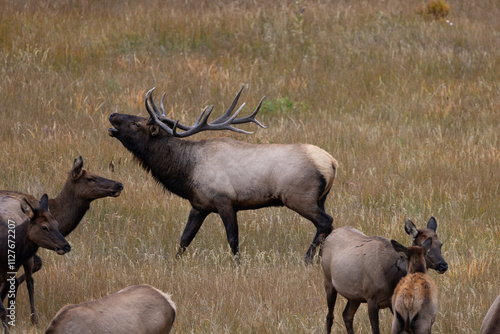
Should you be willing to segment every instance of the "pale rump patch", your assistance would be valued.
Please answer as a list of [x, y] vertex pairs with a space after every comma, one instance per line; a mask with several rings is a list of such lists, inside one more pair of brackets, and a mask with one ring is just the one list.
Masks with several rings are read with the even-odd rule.
[[328, 192], [331, 188], [335, 179], [338, 166], [338, 162], [326, 151], [318, 147], [313, 145], [305, 144], [303, 146], [307, 155], [313, 163], [323, 176], [326, 182], [326, 186], [324, 191], [319, 198], [323, 198]]

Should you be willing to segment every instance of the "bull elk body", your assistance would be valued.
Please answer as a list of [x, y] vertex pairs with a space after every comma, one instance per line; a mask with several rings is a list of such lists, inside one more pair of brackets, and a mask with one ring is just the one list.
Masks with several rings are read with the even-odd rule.
[[[370, 237], [351, 227], [341, 227], [334, 230], [324, 242], [321, 263], [324, 275], [324, 284], [327, 298], [328, 310], [326, 321], [327, 333], [331, 333], [334, 317], [334, 308], [338, 293], [344, 296], [348, 301], [342, 315], [348, 334], [354, 334], [353, 323], [354, 316], [361, 303], [367, 303], [370, 322], [374, 334], [379, 334], [379, 310], [391, 306], [391, 298], [394, 289], [403, 276], [407, 275], [406, 260], [393, 247], [388, 239], [376, 236]], [[431, 217], [425, 229], [417, 229], [412, 221], [408, 220], [405, 223], [405, 231], [413, 238], [413, 246], [419, 246], [428, 238], [432, 238], [432, 247], [426, 254], [425, 258], [427, 267], [443, 273], [447, 270], [448, 266], [441, 254], [441, 242], [436, 234], [437, 224], [435, 218]]]
[[230, 247], [234, 255], [238, 256], [239, 246], [237, 216], [237, 211], [273, 206], [286, 206], [312, 222], [315, 226], [317, 231], [305, 257], [307, 263], [311, 262], [317, 247], [332, 230], [333, 219], [325, 211], [325, 201], [335, 179], [338, 163], [331, 155], [316, 146], [304, 144], [252, 144], [228, 138], [214, 138], [196, 141], [185, 140], [178, 137], [186, 137], [201, 131], [226, 129], [238, 132], [248, 133], [231, 125], [252, 122], [264, 127], [254, 118], [262, 105], [262, 100], [251, 115], [240, 118], [235, 118], [242, 106], [231, 116], [241, 94], [242, 88], [227, 111], [219, 118], [209, 123], [206, 122], [214, 106], [205, 109], [193, 126], [187, 126], [166, 117], [163, 105], [163, 97], [159, 111], [152, 97], [152, 89], [147, 93], [145, 102], [150, 118], [131, 115], [113, 113], [108, 117], [113, 127], [108, 130], [110, 136], [118, 139], [139, 161], [146, 170], [169, 191], [189, 201], [192, 207], [183, 233], [181, 237], [178, 255], [182, 254], [194, 238], [206, 217], [211, 213], [217, 213], [222, 219]]
[[76, 333], [97, 334], [101, 333], [116, 334], [131, 333], [154, 334], [165, 334], [170, 332], [176, 316], [176, 307], [170, 295], [148, 285], [133, 285], [118, 292], [99, 299], [79, 304], [65, 306], [57, 313], [44, 334], [59, 334]]
[[[60, 232], [58, 228], [58, 224], [49, 211], [49, 203], [47, 195], [45, 193], [41, 198], [37, 206], [32, 206], [27, 202], [22, 203], [22, 209], [28, 217], [24, 222], [17, 226], [11, 221], [0, 220], [0, 283], [6, 283], [10, 278], [8, 273], [16, 272], [27, 260], [34, 256], [40, 246], [41, 247], [56, 251], [60, 256], [70, 251], [71, 247]], [[0, 303], [0, 316], [6, 333], [9, 332], [7, 321], [7, 313], [3, 303]], [[31, 300], [33, 296], [33, 280], [28, 271], [27, 276], [27, 284]], [[13, 248], [15, 255], [15, 263], [13, 266], [9, 255], [11, 255]]]
[[430, 334], [432, 326], [435, 320], [437, 312], [437, 292], [434, 284], [427, 273], [426, 262], [424, 254], [430, 250], [432, 246], [432, 239], [428, 238], [422, 244], [422, 246], [414, 246], [407, 248], [400, 244], [394, 240], [390, 241], [396, 251], [404, 254], [407, 259], [407, 266], [408, 274], [401, 279], [395, 289], [392, 299], [392, 309], [394, 314], [392, 324], [392, 334]]
[[[119, 182], [104, 178], [92, 173], [85, 169], [82, 157], [81, 156], [75, 159], [64, 186], [60, 193], [54, 198], [49, 200], [49, 204], [50, 212], [59, 224], [59, 230], [64, 237], [70, 234], [78, 225], [90, 207], [91, 202], [97, 199], [110, 196], [115, 197], [119, 196], [124, 186]], [[27, 218], [26, 213], [21, 210], [21, 202], [26, 201], [36, 206], [37, 201], [33, 196], [15, 191], [0, 190], [0, 218], [13, 221], [17, 224], [21, 223]], [[23, 265], [25, 273], [17, 279], [16, 287], [26, 280], [28, 283], [28, 287], [33, 284], [31, 275], [42, 267], [42, 260], [36, 254], [34, 257], [27, 260]], [[30, 304], [33, 324], [37, 322], [37, 318], [32, 294], [30, 292]], [[2, 300], [6, 297], [8, 288], [4, 283], [1, 292]]]

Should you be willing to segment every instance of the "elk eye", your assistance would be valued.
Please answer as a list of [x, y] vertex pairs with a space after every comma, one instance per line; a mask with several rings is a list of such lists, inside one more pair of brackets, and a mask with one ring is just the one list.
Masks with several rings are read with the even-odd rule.
[[137, 122], [134, 122], [131, 124], [137, 127], [140, 127], [140, 124]]
[[49, 230], [47, 226], [42, 226], [42, 230], [46, 231], [50, 231]]
[[95, 179], [93, 178], [89, 178], [91, 177], [87, 178], [87, 181], [91, 182], [95, 182]]

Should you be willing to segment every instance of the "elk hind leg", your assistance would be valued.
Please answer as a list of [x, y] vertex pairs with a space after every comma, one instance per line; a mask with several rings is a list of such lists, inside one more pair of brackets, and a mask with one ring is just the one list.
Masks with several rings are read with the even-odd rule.
[[233, 207], [229, 206], [223, 206], [225, 207], [218, 208], [218, 212], [223, 222], [226, 232], [227, 239], [232, 252], [236, 260], [240, 259], [239, 258], [239, 236], [237, 220], [237, 216], [236, 212]]
[[349, 300], [348, 301], [344, 310], [342, 314], [343, 318], [346, 328], [347, 333], [350, 334], [354, 334], [353, 324], [354, 316], [356, 312], [360, 305], [360, 302]]
[[325, 280], [325, 288], [328, 308], [328, 312], [326, 318], [326, 324], [327, 334], [330, 334], [333, 325], [334, 317], [334, 310], [337, 297], [337, 292], [333, 286], [330, 280]]

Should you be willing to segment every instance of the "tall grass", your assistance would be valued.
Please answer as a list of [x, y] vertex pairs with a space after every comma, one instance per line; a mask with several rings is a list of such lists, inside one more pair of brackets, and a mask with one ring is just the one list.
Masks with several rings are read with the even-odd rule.
[[[314, 234], [314, 226], [286, 208], [239, 212], [242, 264], [234, 266], [220, 219], [210, 215], [181, 261], [173, 259], [189, 210], [189, 203], [163, 191], [136, 163], [120, 143], [106, 134], [110, 112], [144, 115], [143, 100], [146, 91], [154, 86], [167, 93], [167, 113], [172, 117], [191, 124], [204, 105], [213, 104], [219, 114], [229, 104], [241, 85], [247, 86], [243, 96], [250, 110], [264, 94], [267, 101], [259, 119], [269, 127], [249, 135], [226, 133], [198, 134], [197, 138], [224, 135], [255, 143], [309, 142], [325, 149], [340, 162], [339, 174], [326, 205], [336, 227], [351, 225], [370, 235], [380, 235], [410, 244], [403, 230], [404, 219], [411, 218], [421, 228], [432, 214], [437, 218], [439, 233], [450, 268], [444, 276], [431, 273], [440, 292], [438, 317], [434, 327], [437, 333], [476, 333], [489, 306], [500, 290], [499, 246], [500, 242], [500, 35], [500, 6], [495, 0], [451, 1], [450, 23], [420, 17], [417, 12], [421, 4], [406, 0], [370, 1], [293, 1], [283, 2], [253, 1], [12, 1], [0, 0], [0, 187], [54, 197], [61, 189], [74, 158], [81, 154], [89, 170], [124, 183], [125, 189], [120, 197], [97, 200], [80, 225], [68, 238], [74, 250], [63, 258], [41, 249], [45, 267], [35, 275], [36, 304], [41, 317], [38, 326], [29, 325], [28, 299], [23, 287], [19, 293], [15, 332], [41, 333], [60, 307], [104, 296], [131, 284], [148, 283], [171, 293], [179, 308], [174, 330], [178, 333], [323, 333], [327, 309], [320, 266], [304, 267], [302, 258]], [[358, 332], [370, 331], [366, 307], [362, 306], [354, 321]], [[333, 332], [344, 333], [341, 311], [345, 301], [339, 298]], [[391, 313], [381, 310], [381, 331], [389, 332]]]

